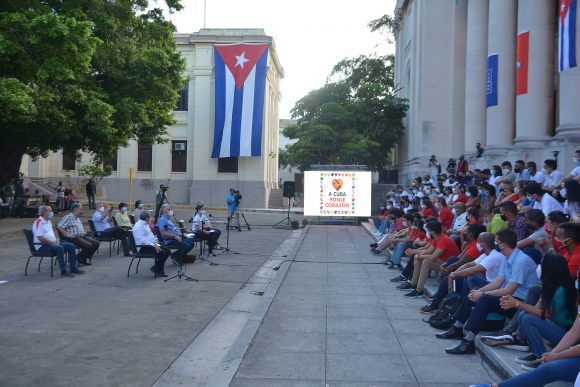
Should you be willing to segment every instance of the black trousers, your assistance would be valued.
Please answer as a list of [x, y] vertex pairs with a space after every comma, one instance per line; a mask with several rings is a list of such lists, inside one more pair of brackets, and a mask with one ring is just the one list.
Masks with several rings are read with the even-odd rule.
[[140, 248], [140, 252], [145, 253], [152, 253], [156, 254], [155, 264], [153, 267], [154, 270], [159, 273], [164, 273], [164, 266], [166, 261], [171, 253], [171, 252], [167, 247], [161, 246], [159, 253], [157, 253], [155, 247], [151, 246], [144, 246]]
[[129, 255], [130, 253], [130, 249], [129, 249], [127, 233], [131, 232], [132, 231], [127, 231], [123, 229], [120, 227], [113, 227], [105, 230], [101, 233], [102, 235], [109, 236], [116, 238], [120, 240], [123, 248], [124, 255]]
[[91, 259], [99, 247], [100, 242], [90, 237], [86, 236], [77, 236], [73, 238], [63, 238], [64, 240], [72, 243], [81, 248], [81, 250], [78, 254], [77, 257], [79, 261], [86, 261], [87, 259]]

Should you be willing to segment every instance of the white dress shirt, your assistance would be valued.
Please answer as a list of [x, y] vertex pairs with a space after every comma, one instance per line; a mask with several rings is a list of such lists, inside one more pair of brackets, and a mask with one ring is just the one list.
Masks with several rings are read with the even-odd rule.
[[157, 244], [157, 240], [150, 228], [148, 223], [142, 220], [138, 220], [135, 224], [132, 230], [136, 245], [147, 246], [154, 246]]
[[561, 172], [557, 171], [558, 170], [554, 170], [549, 174], [548, 174], [544, 182], [544, 185], [548, 187], [552, 187], [557, 185], [562, 181], [564, 177]]

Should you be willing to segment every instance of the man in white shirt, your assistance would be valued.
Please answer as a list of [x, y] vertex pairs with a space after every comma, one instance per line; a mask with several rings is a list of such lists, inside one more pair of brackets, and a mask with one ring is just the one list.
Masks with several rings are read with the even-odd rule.
[[144, 210], [140, 215], [140, 219], [135, 224], [131, 232], [135, 240], [135, 245], [140, 247], [136, 248], [138, 252], [147, 253], [156, 253], [156, 264], [149, 269], [158, 276], [163, 277], [167, 277], [164, 271], [164, 265], [171, 252], [168, 248], [160, 245], [151, 230], [148, 223], [150, 216], [149, 212]]
[[570, 180], [575, 180], [580, 181], [580, 149], [579, 149], [575, 151], [575, 155], [572, 159], [572, 161], [575, 166], [575, 168], [565, 177], [564, 178], [562, 184], [562, 188], [564, 182]]
[[451, 228], [447, 231], [448, 235], [460, 235], [460, 234], [464, 227], [467, 223], [467, 215], [465, 203], [459, 202], [454, 204], [453, 213], [455, 217], [453, 222]]
[[[60, 241], [56, 238], [53, 230], [51, 221], [54, 215], [50, 206], [42, 206], [39, 209], [40, 216], [33, 224], [32, 228], [33, 236], [33, 241], [35, 244], [35, 249], [40, 252], [49, 252], [54, 253], [57, 257], [61, 272], [62, 277], [74, 277], [74, 274], [84, 274], [84, 271], [77, 269], [77, 258], [75, 245], [68, 242]], [[70, 272], [67, 271], [64, 253], [68, 254], [70, 268]]]
[[532, 180], [540, 184], [544, 184], [546, 177], [543, 173], [537, 170], [537, 166], [535, 162], [529, 160], [526, 164], [526, 168]]
[[544, 169], [546, 176], [542, 189], [546, 192], [551, 192], [559, 186], [564, 177], [561, 172], [556, 170], [557, 165], [555, 160], [547, 159], [544, 163]]
[[210, 256], [216, 256], [213, 252], [214, 248], [220, 250], [224, 248], [218, 244], [218, 240], [221, 234], [221, 231], [215, 228], [211, 223], [207, 217], [205, 211], [205, 204], [202, 202], [197, 202], [193, 219], [193, 225], [196, 235], [201, 238], [207, 241], [209, 253]]
[[524, 191], [529, 199], [535, 201], [533, 208], [536, 209], [541, 210], [546, 217], [553, 211], [563, 211], [563, 206], [555, 199], [548, 193], [544, 192], [539, 184], [533, 181], [530, 181], [525, 186]]
[[111, 227], [111, 216], [113, 208], [111, 207], [105, 208], [104, 205], [99, 203], [97, 206], [97, 211], [93, 214], [92, 218], [97, 234], [113, 237], [120, 240], [124, 251], [124, 256], [131, 256], [126, 233], [131, 231], [126, 231], [119, 227]]

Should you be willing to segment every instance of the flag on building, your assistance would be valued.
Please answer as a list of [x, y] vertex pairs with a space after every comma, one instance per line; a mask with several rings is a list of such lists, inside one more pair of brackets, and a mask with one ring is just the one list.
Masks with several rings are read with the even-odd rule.
[[215, 111], [214, 140], [212, 154], [212, 158], [218, 158], [248, 156], [261, 156], [262, 131], [268, 51], [268, 44], [234, 44], [230, 45], [214, 45], [215, 71]]
[[559, 26], [558, 43], [559, 71], [561, 72], [571, 68], [576, 67], [576, 22], [577, 0], [560, 0]]
[[486, 106], [487, 108], [498, 105], [498, 53], [488, 55], [487, 71], [486, 84]]
[[518, 33], [517, 40], [517, 51], [516, 74], [516, 96], [527, 94], [528, 90], [528, 75], [529, 53], [529, 43], [530, 35], [529, 31]]

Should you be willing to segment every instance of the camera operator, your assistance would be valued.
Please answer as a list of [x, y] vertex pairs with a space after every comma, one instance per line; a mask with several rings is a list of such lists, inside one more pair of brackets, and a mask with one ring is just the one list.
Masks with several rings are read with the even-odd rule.
[[184, 257], [194, 248], [194, 242], [182, 235], [181, 231], [170, 219], [173, 215], [173, 211], [169, 204], [163, 204], [160, 209], [161, 211], [161, 216], [157, 222], [157, 226], [161, 234], [165, 246], [169, 248], [176, 248], [178, 249], [171, 254], [171, 258], [174, 263], [184, 262]]
[[229, 193], [229, 194], [226, 199], [227, 203], [228, 213], [228, 228], [230, 225], [230, 223], [234, 218], [235, 213], [237, 209], [238, 203], [236, 200], [235, 193], [236, 190], [234, 188], [230, 188]]
[[214, 249], [223, 250], [223, 247], [218, 244], [218, 240], [222, 232], [214, 227], [206, 216], [205, 211], [205, 205], [203, 202], [199, 202], [196, 204], [195, 213], [193, 219], [193, 225], [197, 236], [207, 241], [210, 256], [216, 256], [213, 252]]
[[170, 188], [164, 185], [165, 184], [160, 184], [159, 190], [156, 195], [156, 204], [155, 219], [159, 219], [159, 215], [161, 207], [163, 204], [166, 197], [166, 191]]

